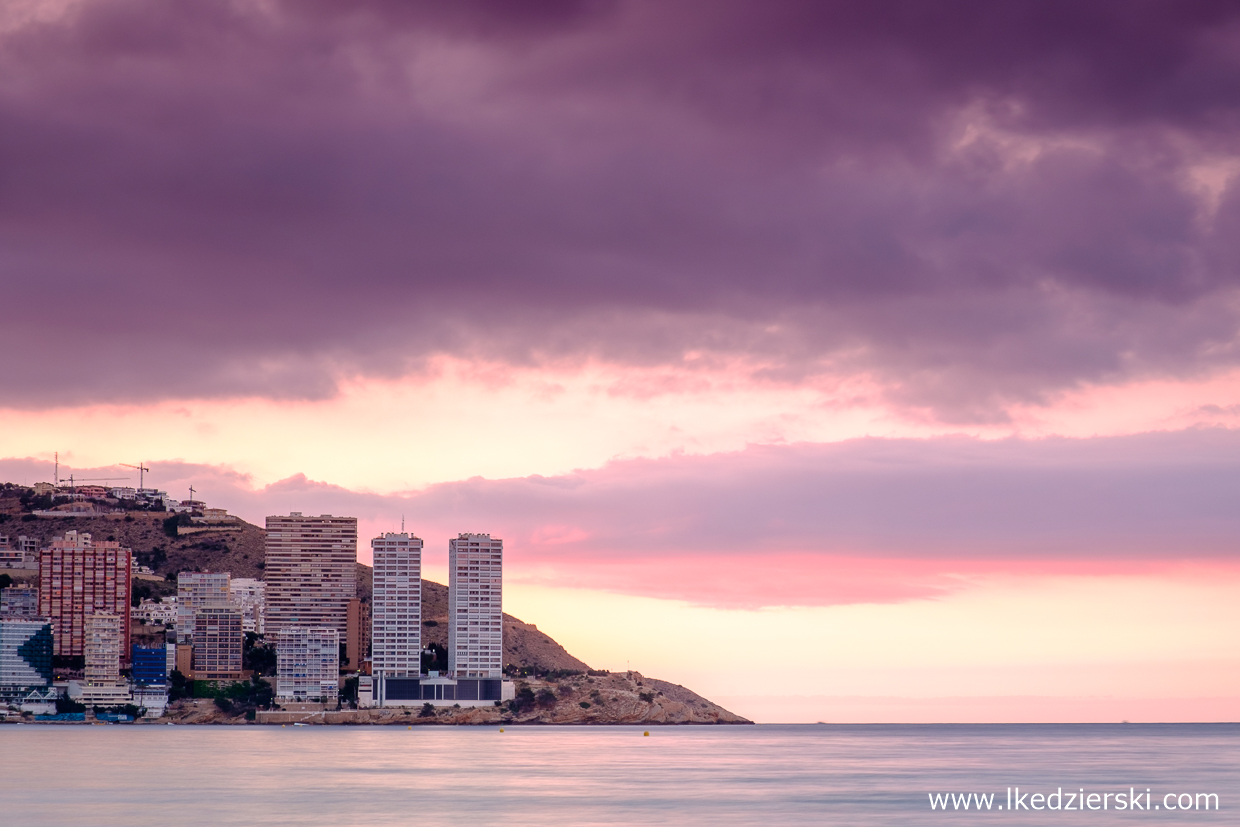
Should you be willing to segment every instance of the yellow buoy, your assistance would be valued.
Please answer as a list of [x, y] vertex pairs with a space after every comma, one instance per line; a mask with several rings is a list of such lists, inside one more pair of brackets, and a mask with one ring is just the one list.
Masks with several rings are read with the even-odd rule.
[[412, 727], [411, 726], [407, 726], [407, 729], [410, 730], [411, 730]]
[[504, 728], [500, 728], [499, 731], [499, 732], [503, 733], [505, 731]]
[[650, 735], [649, 731], [644, 731], [643, 734], [644, 737], [648, 737]]

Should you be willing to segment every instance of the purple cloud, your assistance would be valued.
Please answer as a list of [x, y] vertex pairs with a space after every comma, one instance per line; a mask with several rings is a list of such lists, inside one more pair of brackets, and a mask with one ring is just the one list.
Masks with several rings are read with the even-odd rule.
[[[295, 476], [264, 487], [226, 468], [151, 461], [151, 482], [175, 492], [193, 484], [201, 497], [261, 525], [266, 515], [294, 511], [357, 515], [364, 531], [395, 530], [402, 516], [433, 553], [443, 553], [447, 538], [461, 531], [485, 531], [505, 539], [511, 577], [726, 604], [826, 603], [927, 596], [955, 586], [945, 576], [959, 572], [1085, 570], [1101, 573], [1192, 563], [1235, 566], [1240, 523], [1233, 496], [1240, 482], [1240, 433], [1224, 428], [1108, 438], [982, 441], [965, 438], [918, 440], [863, 439], [828, 445], [760, 446], [736, 453], [623, 461], [558, 477], [462, 480], [403, 494], [375, 495]], [[48, 463], [4, 459], [0, 475], [19, 481], [51, 476]], [[789, 569], [797, 571], [795, 588], [788, 583]]]
[[[1240, 195], [1229, 178], [1211, 178], [1212, 197], [1193, 190], [1193, 173], [1234, 157], [1240, 110], [1240, 12], [1228, 3], [720, 3], [690, 7], [634, 2], [462, 3], [184, 3], [173, 9], [143, 0], [106, 0], [0, 34], [0, 268], [5, 308], [0, 347], [24, 355], [0, 366], [0, 405], [28, 407], [195, 396], [326, 397], [343, 374], [403, 375], [441, 351], [524, 363], [594, 357], [641, 365], [679, 362], [688, 350], [754, 356], [786, 382], [825, 369], [867, 371], [886, 383], [891, 401], [956, 421], [1002, 418], [1005, 403], [1040, 400], [1081, 382], [1189, 374], [1236, 365]], [[107, 363], [73, 358], [86, 341]]]

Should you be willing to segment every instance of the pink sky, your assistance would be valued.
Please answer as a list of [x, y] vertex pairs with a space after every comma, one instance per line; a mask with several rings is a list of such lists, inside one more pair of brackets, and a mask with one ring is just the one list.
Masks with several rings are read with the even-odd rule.
[[[1240, 13], [1227, 3], [1121, 6], [717, 2], [692, 14], [660, 2], [203, 2], [173, 11], [150, 0], [16, 1], [0, 19], [0, 331], [0, 478], [27, 483], [50, 478], [53, 453], [78, 477], [126, 475], [117, 463], [148, 463], [150, 485], [199, 495], [252, 521], [291, 510], [357, 515], [365, 537], [406, 523], [428, 541], [428, 570], [442, 577], [448, 535], [487, 530], [506, 539], [509, 611], [545, 629], [594, 666], [637, 669], [688, 685], [760, 720], [1237, 720], [1240, 444], [1240, 88]], [[778, 696], [742, 680], [753, 669], [784, 671]]]

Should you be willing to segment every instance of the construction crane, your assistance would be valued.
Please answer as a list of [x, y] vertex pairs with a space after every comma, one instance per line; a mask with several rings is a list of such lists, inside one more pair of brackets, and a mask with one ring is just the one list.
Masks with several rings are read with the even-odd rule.
[[140, 475], [139, 484], [139, 489], [144, 488], [144, 481], [143, 474], [152, 470], [148, 467], [145, 467], [141, 461], [138, 465], [118, 464], [122, 467], [126, 467], [138, 470]]

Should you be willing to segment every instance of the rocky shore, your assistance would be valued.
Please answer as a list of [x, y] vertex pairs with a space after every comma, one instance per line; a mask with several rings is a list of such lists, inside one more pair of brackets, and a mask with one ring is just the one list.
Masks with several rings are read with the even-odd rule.
[[261, 724], [426, 725], [504, 725], [508, 724], [605, 725], [747, 724], [752, 723], [678, 685], [630, 672], [598, 676], [576, 675], [556, 680], [518, 679], [518, 702], [489, 707], [436, 707], [430, 715], [421, 707], [370, 709], [324, 709], [313, 704], [256, 714], [254, 721], [221, 711], [212, 700], [201, 699], [177, 701], [163, 717], [144, 724], [206, 724], [229, 725]]

